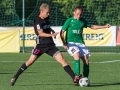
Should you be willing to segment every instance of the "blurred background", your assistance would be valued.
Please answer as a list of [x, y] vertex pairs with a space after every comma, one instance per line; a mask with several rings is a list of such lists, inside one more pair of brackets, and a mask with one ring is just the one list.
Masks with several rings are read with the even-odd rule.
[[[118, 0], [0, 0], [0, 27], [20, 27], [24, 29], [26, 28], [24, 27], [32, 27], [33, 25], [33, 20], [38, 14], [39, 16], [39, 8], [42, 3], [46, 3], [50, 5], [51, 8], [50, 17], [51, 26], [62, 26], [67, 18], [71, 17], [73, 14], [73, 10], [75, 7], [75, 6], [79, 5], [83, 7], [83, 12], [82, 17], [86, 19], [90, 24], [104, 25], [108, 23], [112, 25], [110, 26], [116, 26], [116, 37], [115, 42], [116, 40], [116, 46], [96, 46], [88, 46], [89, 49], [93, 52], [120, 52], [120, 47], [119, 45], [120, 41], [119, 37], [120, 38], [119, 32], [120, 32], [119, 28], [120, 24], [120, 1]], [[22, 51], [22, 47], [25, 47], [26, 52], [27, 51], [31, 50], [31, 47], [23, 45], [24, 46], [20, 46], [20, 51]], [[64, 49], [60, 47], [60, 51], [64, 51]], [[23, 29], [23, 33], [24, 35], [24, 31]], [[22, 37], [21, 34], [20, 37]], [[23, 38], [22, 40], [24, 40]], [[24, 45], [24, 42], [23, 43]]]
[[[39, 8], [42, 3], [46, 3], [50, 5], [51, 7], [51, 11], [50, 16], [51, 26], [59, 26], [63, 25], [64, 21], [69, 17], [72, 16], [73, 8], [74, 10], [75, 6], [79, 5], [83, 7], [83, 13], [82, 17], [84, 17], [89, 23], [93, 24], [97, 24], [104, 25], [105, 23], [109, 23], [112, 25], [116, 26], [120, 25], [120, 1], [118, 0], [83, 0], [24, 0], [25, 8], [25, 26], [32, 26], [33, 24], [33, 20], [39, 13]], [[0, 20], [0, 26], [18, 26], [22, 25], [22, 7], [23, 3], [22, 0], [0, 0]]]

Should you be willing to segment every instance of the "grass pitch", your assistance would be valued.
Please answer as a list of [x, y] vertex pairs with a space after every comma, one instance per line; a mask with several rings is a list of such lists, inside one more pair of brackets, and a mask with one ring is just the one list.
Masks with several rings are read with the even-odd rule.
[[[90, 59], [89, 57], [90, 63], [90, 75], [89, 77], [91, 85], [90, 87], [85, 87], [75, 86], [71, 79], [67, 74], [59, 63], [53, 58], [45, 54], [40, 57], [36, 62], [20, 75], [14, 86], [10, 86], [10, 80], [17, 71], [22, 64], [28, 59], [31, 53], [0, 53], [0, 90], [119, 90], [120, 88], [120, 54], [113, 54], [97, 53], [92, 53]], [[63, 52], [63, 54], [65, 58], [72, 68], [73, 68], [73, 59], [67, 52]], [[82, 60], [81, 62], [81, 74], [82, 72]]]

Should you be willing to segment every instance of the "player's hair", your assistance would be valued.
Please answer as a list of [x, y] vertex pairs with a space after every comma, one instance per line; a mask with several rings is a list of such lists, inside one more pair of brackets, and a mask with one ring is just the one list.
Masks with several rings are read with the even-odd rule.
[[40, 9], [39, 7], [40, 11], [43, 11], [45, 9], [50, 9], [50, 6], [48, 4], [44, 3], [42, 5], [41, 3]]
[[80, 6], [76, 6], [74, 9], [74, 11], [78, 9], [80, 9], [82, 12], [82, 7]]

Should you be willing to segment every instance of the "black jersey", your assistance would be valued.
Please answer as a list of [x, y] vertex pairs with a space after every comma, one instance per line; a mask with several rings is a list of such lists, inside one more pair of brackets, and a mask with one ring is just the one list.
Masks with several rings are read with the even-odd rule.
[[36, 17], [38, 18], [34, 19], [34, 29], [35, 33], [37, 36], [36, 43], [39, 44], [54, 44], [52, 37], [42, 37], [38, 34], [38, 30], [41, 30], [42, 28], [43, 32], [50, 34], [51, 32], [50, 24], [49, 19], [50, 18], [42, 19], [40, 17]]

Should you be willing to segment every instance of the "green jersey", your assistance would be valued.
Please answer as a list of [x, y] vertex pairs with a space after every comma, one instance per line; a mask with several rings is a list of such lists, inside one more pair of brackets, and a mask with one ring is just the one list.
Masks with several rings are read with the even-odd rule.
[[78, 20], [77, 20], [73, 17], [69, 18], [68, 18], [62, 27], [63, 28], [61, 29], [66, 31], [66, 42], [68, 43], [69, 42], [82, 43], [84, 44], [82, 33], [83, 33], [83, 28], [86, 27], [84, 28], [92, 26], [85, 20], [86, 19], [81, 18]]

